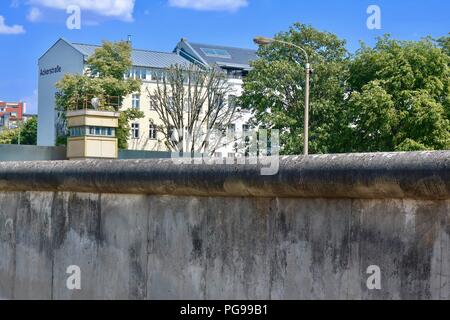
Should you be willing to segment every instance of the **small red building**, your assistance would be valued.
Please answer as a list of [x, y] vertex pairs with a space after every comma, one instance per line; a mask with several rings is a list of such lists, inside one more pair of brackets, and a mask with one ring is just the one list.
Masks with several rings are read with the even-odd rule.
[[6, 112], [10, 115], [10, 120], [13, 121], [21, 121], [24, 113], [25, 112], [26, 104], [23, 102], [14, 102], [16, 103], [4, 102], [0, 101], [0, 117], [3, 117]]
[[17, 102], [13, 103], [0, 101], [0, 131], [6, 127], [10, 129], [17, 127], [18, 122], [21, 122], [26, 111], [26, 104], [23, 102]]

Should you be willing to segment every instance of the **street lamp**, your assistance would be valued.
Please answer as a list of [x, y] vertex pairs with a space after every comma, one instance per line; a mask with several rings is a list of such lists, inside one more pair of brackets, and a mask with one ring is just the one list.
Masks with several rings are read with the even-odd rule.
[[259, 36], [254, 39], [254, 42], [258, 45], [262, 46], [267, 45], [274, 43], [279, 43], [291, 47], [293, 47], [299, 50], [305, 55], [306, 61], [305, 68], [306, 72], [305, 99], [304, 126], [304, 155], [309, 155], [309, 112], [310, 80], [310, 76], [312, 72], [311, 66], [309, 62], [309, 57], [307, 52], [301, 47], [292, 43], [279, 40], [271, 38], [263, 37]]

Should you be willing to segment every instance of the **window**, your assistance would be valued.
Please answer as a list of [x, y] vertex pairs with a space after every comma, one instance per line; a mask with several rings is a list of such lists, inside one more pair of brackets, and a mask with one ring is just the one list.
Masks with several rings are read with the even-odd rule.
[[140, 107], [140, 95], [138, 94], [133, 94], [132, 97], [132, 107], [135, 109], [139, 109]]
[[237, 105], [237, 96], [233, 95], [229, 95], [228, 98], [228, 106], [231, 108], [235, 108]]
[[243, 132], [247, 132], [250, 131], [251, 127], [250, 125], [246, 124], [245, 123], [242, 127]]
[[183, 101], [183, 108], [184, 112], [189, 113], [191, 110], [190, 103], [190, 99], [188, 98], [184, 98]]
[[78, 137], [82, 136], [81, 132], [81, 128], [79, 127], [73, 127], [75, 128], [70, 128], [69, 133], [71, 137]]
[[168, 136], [168, 140], [172, 141], [176, 141], [175, 136], [174, 138], [175, 128], [172, 126], [168, 128], [167, 131]]
[[235, 153], [228, 153], [228, 158], [235, 158]]
[[132, 138], [135, 139], [139, 139], [140, 135], [139, 130], [139, 123], [133, 123], [132, 126]]
[[166, 102], [168, 110], [169, 111], [174, 111], [174, 101], [173, 97], [167, 97], [167, 101]]
[[154, 140], [158, 139], [157, 138], [157, 130], [156, 126], [155, 126], [151, 124], [149, 126], [149, 139]]
[[183, 73], [183, 84], [188, 85], [189, 83], [193, 83], [191, 84], [194, 85], [193, 81], [192, 76], [191, 77], [189, 73]]
[[132, 68], [132, 69], [128, 71], [128, 72], [125, 76], [125, 78], [137, 79], [146, 80], [147, 76], [147, 69], [143, 68]]
[[217, 158], [222, 158], [222, 153], [220, 152], [216, 152], [215, 154], [214, 152], [214, 157]]
[[161, 70], [152, 70], [151, 76], [151, 80], [154, 81], [163, 81], [164, 77], [164, 72]]
[[156, 96], [150, 96], [150, 110], [156, 110], [157, 104], [158, 103], [157, 100]]
[[201, 52], [202, 50], [204, 54], [209, 57], [228, 58], [228, 59], [232, 57], [231, 56], [228, 51], [224, 50], [224, 49], [206, 48], [201, 48]]
[[69, 133], [71, 137], [92, 136], [99, 136], [114, 137], [115, 135], [115, 128], [101, 127], [85, 126], [81, 126], [83, 127], [74, 127], [69, 129]]
[[227, 71], [227, 76], [231, 79], [241, 79], [245, 76], [245, 72], [243, 70], [229, 69]]
[[230, 124], [228, 127], [228, 132], [232, 134], [234, 134], [236, 131], [236, 125], [234, 124]]

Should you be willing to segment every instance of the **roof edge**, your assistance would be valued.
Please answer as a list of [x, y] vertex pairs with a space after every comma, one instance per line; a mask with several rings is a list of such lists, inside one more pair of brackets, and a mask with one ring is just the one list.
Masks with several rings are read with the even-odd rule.
[[52, 49], [61, 41], [65, 42], [65, 43], [71, 47], [83, 56], [85, 56], [82, 52], [75, 47], [72, 43], [65, 39], [65, 38], [62, 37], [58, 39], [50, 48], [45, 51], [45, 53], [40, 56], [38, 60], [39, 61]]

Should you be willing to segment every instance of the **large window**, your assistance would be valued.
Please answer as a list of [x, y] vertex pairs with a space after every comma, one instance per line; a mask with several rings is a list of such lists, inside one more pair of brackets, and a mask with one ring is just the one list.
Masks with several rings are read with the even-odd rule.
[[80, 127], [74, 127], [69, 129], [69, 133], [71, 137], [92, 136], [99, 136], [114, 137], [115, 135], [115, 128], [102, 127], [88, 126], [84, 126]]
[[225, 49], [209, 48], [201, 48], [201, 49], [206, 56], [210, 57], [227, 58], [231, 58], [231, 56], [228, 51], [224, 50]]
[[246, 76], [246, 72], [243, 70], [237, 69], [239, 70], [233, 69], [228, 69], [227, 72], [227, 76], [232, 79], [241, 79]]
[[139, 109], [140, 107], [140, 95], [138, 94], [133, 94], [132, 97], [132, 107], [135, 109]]
[[131, 134], [133, 139], [139, 139], [140, 137], [139, 123], [133, 123], [132, 126]]
[[144, 80], [146, 80], [147, 76], [147, 69], [145, 68], [133, 68], [129, 71], [128, 76], [128, 78]]
[[69, 131], [71, 137], [78, 137], [86, 135], [84, 134], [86, 133], [82, 132], [84, 128], [85, 127], [76, 127], [74, 128], [70, 128]]
[[155, 125], [151, 124], [149, 126], [149, 139], [154, 140], [158, 139], [157, 138], [157, 127]]
[[164, 77], [165, 76], [164, 71], [160, 70], [152, 70], [151, 76], [151, 80], [154, 81], [163, 81]]
[[170, 125], [167, 129], [167, 132], [168, 140], [172, 141], [176, 141], [175, 134], [175, 127], [171, 126]]

